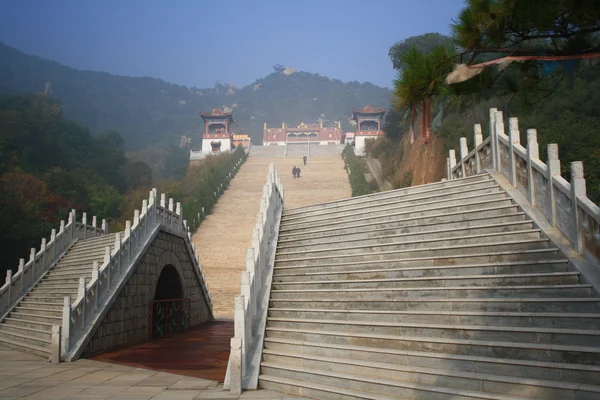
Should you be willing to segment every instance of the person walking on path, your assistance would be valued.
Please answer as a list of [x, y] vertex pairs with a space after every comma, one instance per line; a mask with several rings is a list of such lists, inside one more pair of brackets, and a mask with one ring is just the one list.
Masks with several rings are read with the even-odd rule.
[[300, 168], [296, 168], [297, 179], [298, 178], [300, 178], [301, 169]]
[[298, 169], [295, 165], [292, 170], [293, 177], [296, 178], [298, 173]]
[[304, 156], [303, 159], [304, 165], [306, 165], [307, 160], [307, 156]]

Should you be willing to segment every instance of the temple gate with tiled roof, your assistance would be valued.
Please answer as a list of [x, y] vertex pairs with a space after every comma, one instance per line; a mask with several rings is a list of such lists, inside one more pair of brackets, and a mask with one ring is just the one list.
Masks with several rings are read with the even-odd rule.
[[372, 106], [368, 105], [361, 110], [353, 110], [352, 120], [356, 121], [357, 129], [354, 140], [355, 148], [355, 153], [358, 155], [364, 155], [365, 141], [367, 139], [376, 138], [384, 134], [381, 128], [381, 121], [386, 110], [384, 109], [374, 109]]

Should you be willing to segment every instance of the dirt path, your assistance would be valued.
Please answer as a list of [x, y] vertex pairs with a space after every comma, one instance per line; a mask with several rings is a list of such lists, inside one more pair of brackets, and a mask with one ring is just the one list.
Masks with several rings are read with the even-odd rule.
[[[252, 230], [255, 226], [262, 188], [265, 182], [269, 164], [272, 160], [280, 175], [285, 192], [286, 209], [349, 197], [351, 192], [347, 176], [343, 168], [343, 161], [339, 155], [324, 157], [310, 157], [307, 166], [302, 165], [302, 159], [282, 158], [250, 157], [242, 167], [213, 209], [213, 213], [206, 218], [192, 238], [199, 256], [207, 281], [213, 304], [213, 310], [216, 318], [233, 318], [233, 298], [240, 293], [240, 273], [245, 270], [245, 250], [250, 246]], [[294, 165], [301, 167], [301, 178], [293, 179], [291, 171]]]

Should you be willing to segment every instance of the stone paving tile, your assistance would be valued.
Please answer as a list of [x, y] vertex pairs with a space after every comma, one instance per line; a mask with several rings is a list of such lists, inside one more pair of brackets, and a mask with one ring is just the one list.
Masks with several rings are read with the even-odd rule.
[[193, 379], [187, 379], [183, 378], [172, 385], [171, 384], [170, 389], [185, 389], [192, 390], [199, 389], [205, 389], [212, 385], [213, 385], [214, 381], [199, 378]]
[[165, 390], [164, 388], [160, 387], [138, 386], [134, 386], [127, 389], [115, 395], [110, 397], [113, 400], [119, 400], [140, 399], [138, 400], [146, 399], [150, 399], [157, 395]]
[[200, 394], [201, 390], [168, 390], [168, 389], [151, 398], [153, 400], [192, 400]]
[[83, 389], [75, 387], [56, 386], [40, 391], [29, 396], [23, 397], [24, 400], [50, 400], [48, 399], [57, 400], [61, 400], [74, 395], [82, 391]]

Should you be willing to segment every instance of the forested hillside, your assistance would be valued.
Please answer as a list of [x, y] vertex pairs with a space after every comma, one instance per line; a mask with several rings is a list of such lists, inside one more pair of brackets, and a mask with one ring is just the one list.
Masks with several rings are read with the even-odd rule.
[[349, 129], [348, 118], [354, 109], [364, 107], [367, 103], [383, 109], [389, 105], [390, 90], [367, 83], [352, 82], [348, 83], [309, 73], [297, 72], [287, 75], [281, 71], [275, 72], [240, 89], [226, 84], [217, 84], [212, 88], [206, 89], [190, 88], [147, 77], [137, 78], [112, 75], [107, 73], [77, 70], [39, 57], [27, 55], [0, 42], [0, 93], [10, 94], [26, 92], [42, 93], [46, 90], [48, 95], [60, 99], [66, 117], [90, 129], [94, 134], [117, 130], [124, 139], [126, 150], [138, 150], [150, 148], [160, 149], [170, 145], [178, 144], [180, 135], [192, 136], [197, 145], [202, 124], [198, 112], [211, 110], [216, 107], [233, 108], [235, 121], [234, 131], [249, 133], [255, 143], [261, 143], [263, 123], [278, 125], [283, 121], [293, 123], [320, 119], [340, 120], [345, 129]]
[[82, 210], [99, 217], [116, 219], [121, 216], [121, 196], [140, 187], [147, 188], [152, 184], [152, 171], [144, 162], [128, 160], [123, 149], [123, 140], [117, 132], [111, 132], [94, 136], [85, 128], [71, 121], [64, 119], [59, 102], [42, 94], [28, 94], [26, 95], [0, 96], [0, 244], [3, 260], [16, 265], [17, 259], [26, 255], [30, 247], [38, 247], [42, 235], [47, 236], [52, 228], [56, 228], [60, 219], [65, 219], [69, 210], [76, 209], [81, 216]]

